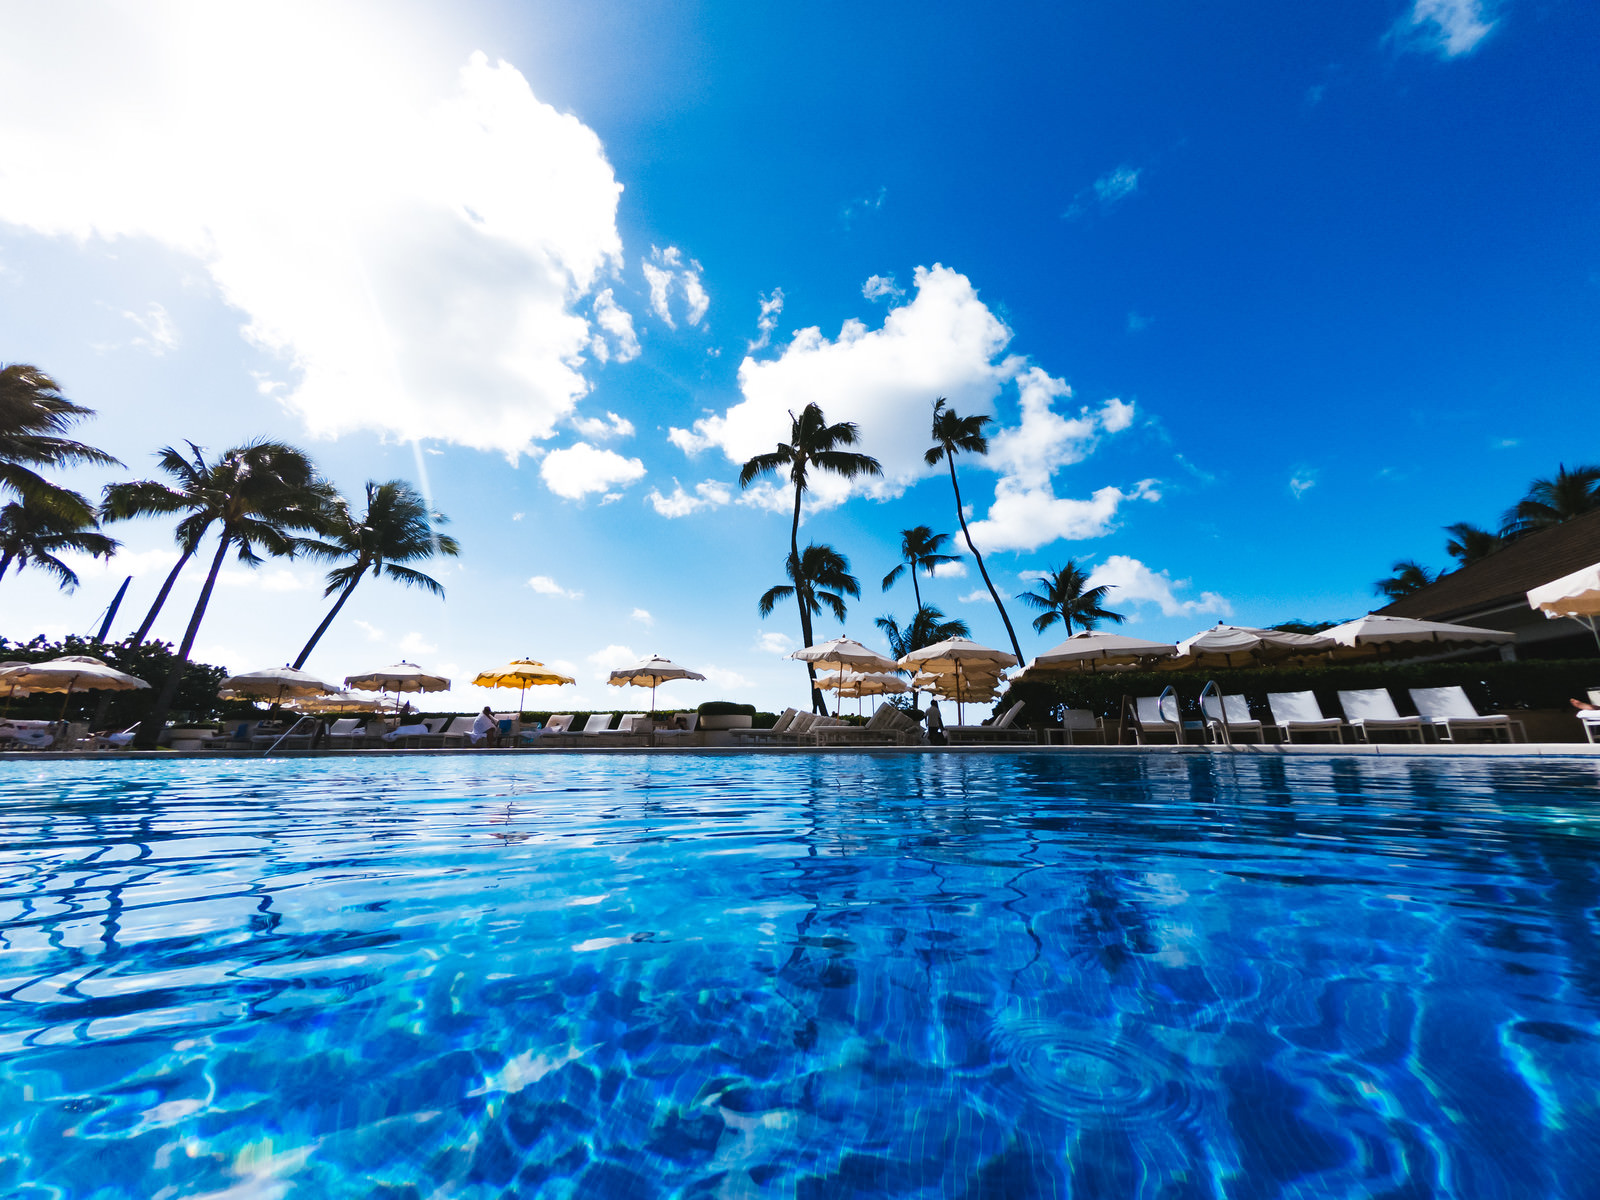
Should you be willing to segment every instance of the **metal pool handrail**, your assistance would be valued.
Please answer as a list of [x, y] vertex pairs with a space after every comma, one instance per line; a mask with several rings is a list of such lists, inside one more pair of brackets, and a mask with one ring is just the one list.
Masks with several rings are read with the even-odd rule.
[[1202, 725], [1202, 730], [1209, 729], [1210, 722], [1205, 710], [1204, 700], [1209, 693], [1215, 695], [1218, 700], [1218, 709], [1224, 744], [1232, 746], [1231, 729], [1228, 719], [1225, 700], [1215, 680], [1209, 680], [1201, 690], [1199, 702]]
[[314, 726], [319, 718], [302, 715], [271, 744], [263, 754], [263, 757], [269, 756], [284, 740], [294, 734], [301, 724], [307, 721], [312, 721]]

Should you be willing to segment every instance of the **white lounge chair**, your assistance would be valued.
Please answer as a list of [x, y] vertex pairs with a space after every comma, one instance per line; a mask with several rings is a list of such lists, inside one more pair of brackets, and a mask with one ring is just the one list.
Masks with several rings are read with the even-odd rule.
[[1079, 735], [1097, 737], [1102, 744], [1107, 741], [1104, 719], [1087, 709], [1065, 709], [1062, 715], [1061, 731], [1066, 744], [1076, 744]]
[[786, 734], [796, 718], [802, 715], [799, 710], [789, 706], [780, 714], [772, 727], [765, 729], [737, 729], [731, 731], [732, 739], [737, 744], [757, 743], [778, 738]]
[[1037, 736], [1033, 730], [1014, 724], [1024, 705], [1024, 701], [1018, 701], [1009, 707], [1005, 713], [988, 725], [969, 726], [965, 725], [945, 726], [944, 731], [949, 744], [967, 743], [1037, 742]]
[[1459, 732], [1488, 731], [1498, 736], [1502, 731], [1507, 742], [1514, 741], [1513, 727], [1521, 733], [1521, 740], [1527, 742], [1527, 735], [1522, 722], [1503, 714], [1479, 714], [1462, 687], [1457, 686], [1409, 689], [1409, 693], [1423, 721], [1433, 727], [1437, 739], [1455, 741]]
[[1296, 733], [1331, 733], [1340, 742], [1344, 741], [1344, 722], [1339, 718], [1327, 718], [1322, 712], [1313, 691], [1268, 694], [1268, 703], [1273, 719], [1285, 741], [1294, 742]]
[[1364, 740], [1370, 742], [1372, 733], [1383, 732], [1403, 733], [1419, 742], [1424, 741], [1422, 719], [1418, 716], [1404, 717], [1399, 714], [1387, 689], [1342, 690], [1337, 693], [1348, 724]]
[[907, 744], [907, 733], [902, 724], [913, 724], [891, 705], [883, 704], [864, 725], [852, 725], [847, 723], [821, 728], [813, 725], [812, 736], [817, 745], [896, 745]]
[[[1596, 734], [1600, 729], [1600, 709], [1594, 710], [1578, 710], [1576, 714], [1586, 735], [1587, 740], [1591, 743], [1597, 741]], [[1594, 692], [1589, 693], [1593, 696]]]
[[1182, 719], [1176, 698], [1172, 696], [1144, 696], [1134, 698], [1132, 720], [1136, 743], [1143, 744], [1147, 736], [1171, 736], [1176, 744], [1184, 741], [1183, 733], [1186, 726]]
[[360, 727], [362, 722], [360, 718], [341, 718], [334, 721], [328, 729], [326, 736], [327, 749], [351, 749], [364, 740]]
[[1224, 735], [1223, 720], [1225, 715], [1227, 736], [1231, 739], [1253, 736], [1259, 742], [1265, 743], [1265, 725], [1252, 716], [1247, 698], [1242, 695], [1224, 695], [1206, 694], [1201, 696], [1201, 705], [1208, 732], [1214, 741], [1221, 741]]

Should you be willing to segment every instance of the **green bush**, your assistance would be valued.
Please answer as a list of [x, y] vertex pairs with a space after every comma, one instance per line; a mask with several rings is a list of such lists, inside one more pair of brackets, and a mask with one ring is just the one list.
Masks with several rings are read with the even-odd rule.
[[1064, 708], [1088, 709], [1099, 716], [1117, 718], [1123, 696], [1153, 696], [1173, 686], [1186, 715], [1197, 717], [1199, 692], [1212, 679], [1225, 694], [1245, 694], [1256, 716], [1268, 719], [1267, 693], [1313, 690], [1327, 715], [1340, 714], [1337, 691], [1387, 687], [1402, 715], [1415, 713], [1407, 689], [1460, 685], [1480, 712], [1566, 707], [1570, 697], [1583, 697], [1587, 688], [1600, 686], [1600, 660], [1590, 660], [1362, 663], [1323, 667], [1184, 671], [1097, 672], [1055, 676], [1035, 682], [1012, 683], [997, 708], [1021, 699], [1026, 705], [1018, 720], [1034, 728], [1059, 723]]
[[754, 718], [757, 712], [756, 708], [752, 705], [720, 701], [703, 702], [696, 711], [700, 717], [716, 716], [746, 716]]

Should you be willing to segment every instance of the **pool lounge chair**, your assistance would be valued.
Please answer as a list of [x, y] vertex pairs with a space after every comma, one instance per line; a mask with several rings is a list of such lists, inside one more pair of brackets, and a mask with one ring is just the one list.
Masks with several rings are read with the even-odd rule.
[[598, 734], [599, 744], [611, 746], [641, 746], [648, 745], [655, 724], [648, 715], [641, 713], [633, 713], [621, 715], [616, 729], [604, 730]]
[[1456, 741], [1458, 732], [1486, 731], [1498, 736], [1502, 731], [1507, 742], [1514, 741], [1513, 727], [1520, 732], [1522, 741], [1527, 742], [1527, 735], [1522, 722], [1503, 714], [1479, 714], [1462, 687], [1410, 688], [1409, 693], [1423, 721], [1432, 726], [1438, 740]]
[[342, 718], [334, 721], [327, 731], [326, 738], [327, 749], [353, 749], [365, 743], [365, 736], [361, 728], [361, 718]]
[[944, 731], [948, 744], [999, 743], [1013, 742], [1037, 743], [1037, 735], [1033, 730], [1014, 724], [1025, 703], [1018, 700], [991, 724], [971, 726], [963, 725], [945, 725]]
[[812, 727], [812, 738], [815, 745], [910, 745], [911, 731], [905, 727], [910, 725], [920, 737], [920, 729], [916, 729], [915, 724], [891, 705], [885, 704], [879, 707], [865, 725], [840, 724], [836, 726]]
[[1185, 742], [1184, 731], [1190, 728], [1199, 728], [1199, 722], [1183, 722], [1175, 697], [1146, 696], [1135, 698], [1133, 702], [1132, 723], [1136, 743], [1143, 744], [1148, 736], [1171, 736], [1176, 744]]
[[[1578, 710], [1576, 714], [1585, 733], [1587, 740], [1591, 743], [1597, 742], [1596, 734], [1600, 729], [1600, 709], [1594, 710]], [[1596, 694], [1594, 690], [1589, 693], [1592, 703], [1596, 702], [1593, 698]]]
[[1269, 709], [1283, 741], [1294, 742], [1296, 734], [1332, 733], [1337, 741], [1344, 742], [1344, 721], [1339, 718], [1327, 718], [1322, 712], [1314, 693], [1308, 690], [1288, 693], [1269, 693], [1268, 698]]
[[1363, 741], [1370, 742], [1372, 733], [1390, 732], [1414, 735], [1417, 742], [1424, 741], [1422, 718], [1418, 716], [1403, 717], [1399, 714], [1387, 688], [1342, 690], [1337, 694], [1347, 722]]
[[697, 730], [698, 716], [696, 712], [685, 711], [673, 713], [669, 724], [656, 728], [653, 734], [652, 744], [657, 747], [681, 744], [698, 744], [702, 739]]
[[1208, 733], [1214, 742], [1221, 742], [1224, 736], [1223, 719], [1225, 715], [1227, 736], [1231, 739], [1253, 736], [1258, 742], [1266, 743], [1265, 726], [1252, 716], [1247, 698], [1242, 695], [1224, 695], [1220, 698], [1213, 694], [1204, 694], [1201, 698], [1201, 706]]
[[1104, 718], [1097, 716], [1093, 711], [1086, 709], [1067, 709], [1063, 711], [1060, 729], [1064, 744], [1077, 744], [1079, 737], [1096, 738], [1102, 745], [1108, 741]]
[[440, 736], [441, 744], [450, 747], [467, 747], [470, 743], [470, 737], [477, 719], [477, 715], [464, 715], [453, 718], [441, 731]]
[[786, 733], [796, 718], [801, 715], [799, 710], [789, 706], [780, 714], [772, 727], [765, 729], [736, 729], [731, 731], [732, 739], [736, 744], [756, 744], [780, 737]]

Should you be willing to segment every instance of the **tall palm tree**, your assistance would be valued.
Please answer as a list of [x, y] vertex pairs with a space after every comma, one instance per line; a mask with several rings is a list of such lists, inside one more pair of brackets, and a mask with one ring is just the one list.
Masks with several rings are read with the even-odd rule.
[[917, 607], [920, 611], [922, 604], [916, 576], [919, 568], [933, 577], [937, 566], [959, 561], [959, 556], [943, 553], [944, 546], [950, 541], [950, 534], [933, 532], [929, 526], [923, 525], [901, 531], [901, 563], [895, 566], [882, 580], [882, 590], [887, 592], [909, 567]]
[[[801, 570], [801, 554], [798, 539], [803, 497], [809, 486], [811, 468], [850, 479], [865, 475], [882, 476], [881, 464], [874, 457], [841, 448], [858, 444], [859, 430], [853, 421], [828, 424], [819, 404], [810, 403], [797, 418], [791, 411], [791, 434], [788, 443], [779, 443], [774, 451], [752, 457], [742, 467], [739, 479], [741, 489], [747, 488], [760, 477], [787, 469], [794, 492], [789, 571], [792, 580]], [[808, 648], [813, 644], [811, 614], [803, 602], [799, 605], [803, 644]], [[824, 711], [820, 692], [815, 688], [812, 670], [814, 710]]]
[[1600, 465], [1581, 465], [1569, 470], [1560, 463], [1556, 477], [1535, 480], [1530, 484], [1526, 497], [1507, 511], [1503, 519], [1502, 537], [1514, 537], [1562, 523], [1575, 517], [1600, 509]]
[[358, 520], [341, 501], [332, 515], [333, 529], [327, 541], [305, 543], [304, 550], [318, 557], [350, 560], [328, 573], [324, 596], [339, 595], [292, 665], [299, 670], [365, 574], [384, 576], [408, 586], [418, 586], [442, 598], [445, 589], [433, 577], [399, 564], [427, 559], [437, 554], [454, 557], [460, 553], [456, 539], [436, 533], [435, 526], [448, 522], [442, 513], [430, 513], [422, 496], [405, 480], [393, 480], [380, 484], [370, 480], [366, 485], [366, 511]]
[[80, 583], [77, 574], [56, 555], [63, 551], [73, 551], [109, 559], [119, 546], [119, 542], [95, 531], [94, 523], [84, 523], [63, 515], [56, 509], [29, 498], [0, 507], [0, 580], [14, 562], [19, 572], [31, 565], [55, 575], [61, 588], [71, 591]]
[[1414, 594], [1431, 585], [1437, 577], [1436, 573], [1412, 560], [1399, 560], [1392, 564], [1392, 576], [1375, 582], [1374, 587], [1376, 592], [1392, 601]]
[[337, 495], [302, 451], [281, 443], [260, 440], [229, 450], [204, 469], [202, 490], [209, 524], [215, 523], [219, 535], [217, 549], [166, 680], [150, 713], [141, 722], [137, 744], [142, 748], [153, 748], [172, 704], [222, 566], [231, 549], [246, 566], [258, 566], [264, 555], [291, 558], [304, 544], [303, 532], [326, 533], [331, 525], [329, 513]]
[[1041, 614], [1032, 621], [1035, 632], [1042, 633], [1058, 620], [1062, 621], [1068, 636], [1072, 635], [1074, 623], [1082, 630], [1092, 630], [1101, 620], [1120, 624], [1126, 619], [1123, 615], [1103, 608], [1103, 604], [1109, 592], [1108, 586], [1088, 587], [1088, 574], [1079, 568], [1074, 561], [1069, 560], [1065, 565], [1050, 572], [1041, 591], [1019, 593], [1016, 598], [1027, 603]]
[[[830, 546], [812, 543], [796, 558], [792, 556], [785, 560], [785, 572], [791, 582], [769, 588], [760, 598], [758, 604], [760, 615], [765, 619], [780, 601], [795, 597], [804, 616], [809, 647], [810, 619], [826, 607], [842, 625], [846, 618], [845, 596], [860, 597], [859, 581], [850, 573], [849, 560]], [[814, 709], [825, 713], [820, 691], [816, 685], [815, 665], [807, 663]]]
[[189, 456], [171, 447], [164, 447], [157, 455], [159, 467], [174, 481], [174, 486], [156, 479], [109, 484], [104, 490], [100, 513], [103, 521], [114, 521], [150, 516], [188, 513], [175, 527], [174, 536], [181, 552], [141, 623], [127, 641], [134, 647], [142, 643], [163, 607], [177, 579], [194, 554], [206, 532], [224, 513], [224, 493], [215, 488], [212, 474], [216, 465], [207, 463], [200, 448], [189, 441]]
[[960, 452], [987, 454], [988, 442], [983, 430], [992, 419], [986, 415], [960, 417], [953, 408], [948, 408], [946, 398], [940, 397], [934, 402], [932, 432], [935, 443], [924, 455], [926, 464], [933, 466], [944, 460], [948, 463], [958, 518], [965, 541], [977, 564], [981, 575], [1001, 616], [1019, 663], [1025, 662], [1017, 637], [998, 593], [988, 575], [982, 559], [970, 535], [963, 509], [955, 467], [955, 456]]
[[1457, 560], [1458, 565], [1464, 567], [1480, 560], [1500, 549], [1505, 544], [1499, 535], [1467, 522], [1458, 522], [1443, 528], [1449, 536], [1446, 546], [1447, 553]]
[[104, 451], [61, 436], [75, 423], [94, 414], [94, 410], [75, 404], [61, 395], [58, 383], [37, 367], [26, 364], [0, 365], [0, 491], [55, 509], [63, 518], [79, 522], [81, 527], [94, 525], [97, 517], [92, 505], [80, 494], [52, 484], [31, 468], [82, 465], [122, 466], [121, 462]]
[[[875, 619], [875, 624], [887, 637], [893, 657], [900, 659], [914, 651], [953, 637], [970, 637], [970, 629], [964, 620], [946, 617], [935, 605], [920, 606], [910, 622], [903, 629], [892, 615], [885, 615]], [[912, 691], [912, 707], [919, 708], [918, 694]]]

